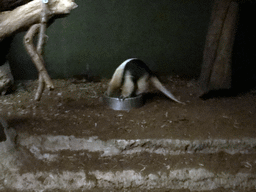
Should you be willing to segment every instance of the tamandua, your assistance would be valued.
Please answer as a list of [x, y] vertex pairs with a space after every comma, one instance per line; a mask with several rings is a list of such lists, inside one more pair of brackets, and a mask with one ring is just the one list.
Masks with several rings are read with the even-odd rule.
[[175, 98], [173, 94], [165, 88], [159, 80], [148, 67], [144, 62], [140, 60], [135, 58], [130, 58], [132, 59], [128, 59], [121, 64], [115, 71], [109, 84], [107, 91], [107, 95], [111, 97], [116, 97], [121, 96], [121, 98], [127, 98], [132, 96], [141, 94], [146, 92], [148, 88], [149, 82], [151, 82], [154, 86], [168, 97], [173, 100], [179, 103], [184, 104], [184, 103]]

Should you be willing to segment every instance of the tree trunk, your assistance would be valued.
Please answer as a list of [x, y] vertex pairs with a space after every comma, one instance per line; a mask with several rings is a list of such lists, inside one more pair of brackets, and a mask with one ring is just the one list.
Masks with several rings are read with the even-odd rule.
[[231, 65], [232, 59], [232, 53], [235, 35], [235, 30], [237, 18], [238, 8], [238, 3], [234, 2], [231, 2], [224, 23], [224, 25], [220, 39], [220, 42], [217, 50], [217, 54], [214, 62], [211, 76], [210, 80], [209, 89], [215, 89], [213, 90], [224, 89], [231, 89], [232, 73]]
[[202, 95], [206, 93], [211, 90], [226, 89], [231, 88], [231, 58], [232, 52], [235, 33], [236, 24], [238, 9], [238, 3], [234, 2], [231, 0], [215, 0], [211, 18], [210, 24], [206, 38], [205, 48], [203, 55], [203, 61], [200, 78], [199, 79], [199, 84], [202, 92], [200, 94]]

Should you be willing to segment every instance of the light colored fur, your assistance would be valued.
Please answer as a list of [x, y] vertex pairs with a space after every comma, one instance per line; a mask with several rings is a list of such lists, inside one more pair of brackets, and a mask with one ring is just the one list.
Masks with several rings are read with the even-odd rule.
[[125, 98], [130, 97], [133, 91], [135, 86], [133, 81], [132, 80], [132, 76], [128, 70], [125, 75], [124, 82], [122, 88], [122, 94], [121, 94], [123, 98]]
[[[135, 58], [130, 58], [132, 59], [128, 59], [121, 64], [115, 71], [109, 84], [107, 91], [107, 95], [110, 95], [117, 92], [120, 88], [122, 85], [121, 86], [122, 80], [122, 78], [124, 70], [125, 67], [128, 62], [134, 59]], [[127, 86], [128, 88], [128, 85]]]
[[175, 96], [168, 90], [164, 87], [157, 77], [151, 77], [150, 79], [152, 83], [154, 86], [155, 87], [163, 93], [168, 97], [173, 100], [179, 103], [184, 104], [186, 104], [182, 102], [175, 98]]
[[149, 78], [149, 74], [145, 75], [138, 80], [137, 85], [138, 86], [136, 91], [136, 95], [139, 95], [146, 92], [148, 90], [149, 80], [150, 76]]
[[[117, 93], [117, 92], [121, 92], [121, 96], [124, 98], [130, 97], [133, 92], [135, 88], [135, 87], [134, 83], [132, 79], [132, 74], [128, 71], [124, 71], [126, 64], [130, 61], [134, 59], [134, 58], [125, 61], [116, 69], [109, 84], [107, 91], [107, 95], [110, 96]], [[168, 97], [173, 100], [179, 103], [184, 104], [184, 103], [175, 98], [173, 94], [164, 87], [157, 77], [151, 75], [147, 73], [141, 77], [137, 82], [137, 86], [136, 95], [138, 95], [146, 92], [148, 88], [149, 82], [151, 82], [154, 86]], [[124, 75], [124, 81], [122, 86], [122, 79]]]

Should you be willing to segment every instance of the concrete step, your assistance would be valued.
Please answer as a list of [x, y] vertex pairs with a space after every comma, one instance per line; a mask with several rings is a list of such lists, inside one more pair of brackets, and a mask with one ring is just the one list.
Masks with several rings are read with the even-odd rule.
[[72, 136], [32, 135], [23, 133], [18, 135], [17, 140], [17, 147], [10, 149], [7, 153], [1, 154], [2, 162], [0, 172], [0, 190], [19, 191], [130, 191], [235, 191], [255, 191], [256, 187], [256, 139], [252, 138], [230, 139], [185, 140], [173, 139], [140, 139], [130, 140], [120, 139], [102, 140], [97, 137], [80, 138]]

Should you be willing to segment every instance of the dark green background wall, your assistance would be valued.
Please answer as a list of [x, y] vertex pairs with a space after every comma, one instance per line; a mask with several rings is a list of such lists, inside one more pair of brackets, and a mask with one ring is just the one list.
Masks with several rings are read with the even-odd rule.
[[[68, 17], [56, 20], [47, 30], [47, 34], [49, 37], [45, 50], [45, 58], [48, 71], [52, 78], [63, 78], [78, 74], [85, 73], [88, 67], [95, 75], [110, 78], [116, 67], [126, 59], [133, 57], [139, 58], [145, 61], [153, 71], [163, 74], [177, 74], [195, 77], [199, 75], [202, 61], [202, 56], [206, 34], [210, 17], [212, 0], [127, 0], [123, 1], [119, 0], [75, 0], [79, 7], [72, 11]], [[24, 32], [16, 36], [12, 44], [9, 57], [15, 79], [32, 79], [37, 78], [37, 73], [33, 64], [25, 51], [22, 42]]]

